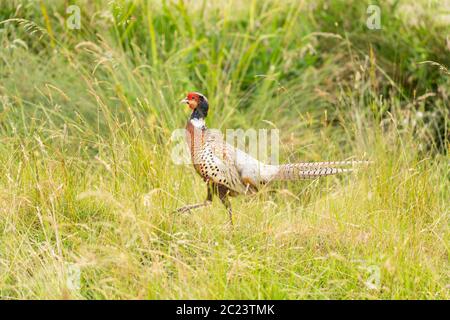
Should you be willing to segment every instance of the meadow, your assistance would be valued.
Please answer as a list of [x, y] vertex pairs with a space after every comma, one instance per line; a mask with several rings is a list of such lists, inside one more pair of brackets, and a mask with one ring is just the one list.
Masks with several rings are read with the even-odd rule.
[[[379, 1], [381, 29], [367, 27], [369, 1], [307, 0], [128, 1], [0, 0], [0, 299], [450, 299], [449, 247], [450, 165], [449, 153], [450, 105], [450, 1]], [[352, 174], [270, 185], [255, 196], [233, 198], [234, 228], [227, 224], [227, 212], [216, 198], [212, 206], [181, 215], [172, 212], [180, 206], [205, 200], [206, 186], [191, 166], [173, 164], [171, 132], [184, 126], [190, 110], [178, 103], [188, 91], [202, 91], [211, 103], [207, 123], [210, 128], [279, 128], [281, 162], [369, 159], [375, 164]], [[74, 11], [66, 12], [71, 4], [80, 9], [80, 29], [73, 28]]]

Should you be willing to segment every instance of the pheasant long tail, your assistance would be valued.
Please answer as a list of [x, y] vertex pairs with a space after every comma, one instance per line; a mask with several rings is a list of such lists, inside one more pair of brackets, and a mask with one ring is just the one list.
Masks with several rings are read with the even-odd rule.
[[365, 165], [369, 165], [373, 163], [373, 161], [361, 160], [363, 161], [348, 160], [350, 161], [338, 161], [316, 162], [305, 162], [293, 164], [294, 165], [298, 167], [305, 168], [324, 168], [324, 167], [328, 168], [335, 167], [350, 166]]
[[353, 168], [341, 168], [339, 167], [347, 166], [368, 165], [373, 162], [367, 161], [334, 161], [332, 162], [309, 162], [290, 164], [285, 164], [278, 167], [277, 173], [273, 176], [272, 180], [297, 180], [301, 179], [314, 178], [318, 177], [350, 172], [351, 172], [357, 169]]

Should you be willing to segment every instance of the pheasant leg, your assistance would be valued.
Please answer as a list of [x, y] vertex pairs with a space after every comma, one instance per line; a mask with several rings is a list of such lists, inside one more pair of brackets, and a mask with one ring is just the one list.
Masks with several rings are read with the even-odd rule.
[[207, 206], [211, 204], [211, 201], [206, 200], [205, 202], [201, 203], [194, 204], [181, 207], [174, 211], [174, 213], [183, 213], [187, 211], [192, 211], [190, 210], [196, 209]]
[[179, 208], [178, 209], [173, 212], [175, 213], [184, 213], [184, 212], [199, 208], [207, 206], [211, 204], [212, 203], [213, 193], [213, 187], [210, 185], [208, 185], [207, 190], [207, 196], [206, 200], [202, 203], [195, 204], [189, 205]]

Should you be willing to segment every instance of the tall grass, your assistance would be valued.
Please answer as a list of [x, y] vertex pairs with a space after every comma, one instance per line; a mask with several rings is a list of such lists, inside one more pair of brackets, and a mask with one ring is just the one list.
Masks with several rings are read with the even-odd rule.
[[[0, 297], [7, 299], [28, 298], [116, 299], [145, 298], [392, 299], [449, 299], [448, 265], [450, 176], [448, 151], [450, 78], [444, 69], [449, 67], [448, 24], [438, 19], [449, 3], [421, 1], [410, 15], [404, 16], [407, 0], [382, 3], [382, 30], [368, 30], [365, 25], [367, 3], [360, 1], [132, 1], [75, 1], [81, 7], [81, 30], [69, 30], [65, 23], [67, 1], [22, 1], [8, 1], [0, 6], [0, 72], [2, 79], [0, 86]], [[226, 212], [219, 203], [184, 216], [171, 213], [176, 207], [205, 199], [206, 187], [190, 166], [176, 166], [170, 159], [172, 129], [183, 127], [189, 112], [177, 103], [190, 90], [206, 93], [212, 106], [207, 125], [218, 128], [266, 128], [274, 126], [280, 129], [282, 161], [311, 161], [367, 158], [376, 161], [373, 167], [353, 175], [274, 185], [253, 197], [232, 199], [236, 224], [233, 230], [226, 223]], [[379, 273], [380, 282], [370, 280]], [[80, 286], [72, 284], [79, 276]]]

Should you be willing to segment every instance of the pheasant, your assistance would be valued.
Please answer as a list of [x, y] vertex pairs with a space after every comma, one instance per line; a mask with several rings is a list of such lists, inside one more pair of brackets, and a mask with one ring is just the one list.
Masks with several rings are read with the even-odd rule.
[[227, 209], [231, 226], [233, 223], [232, 210], [229, 197], [245, 194], [253, 194], [262, 186], [274, 181], [281, 181], [305, 179], [331, 175], [353, 171], [353, 168], [341, 168], [345, 166], [371, 163], [367, 161], [306, 162], [277, 165], [264, 164], [243, 151], [225, 142], [220, 134], [208, 129], [205, 124], [205, 119], [208, 114], [209, 104], [207, 99], [203, 94], [196, 92], [191, 92], [180, 102], [188, 105], [192, 111], [186, 126], [186, 136], [193, 165], [196, 171], [207, 184], [207, 197], [205, 202], [181, 207], [175, 212], [185, 212], [211, 204], [214, 195], [218, 196], [220, 200]]

